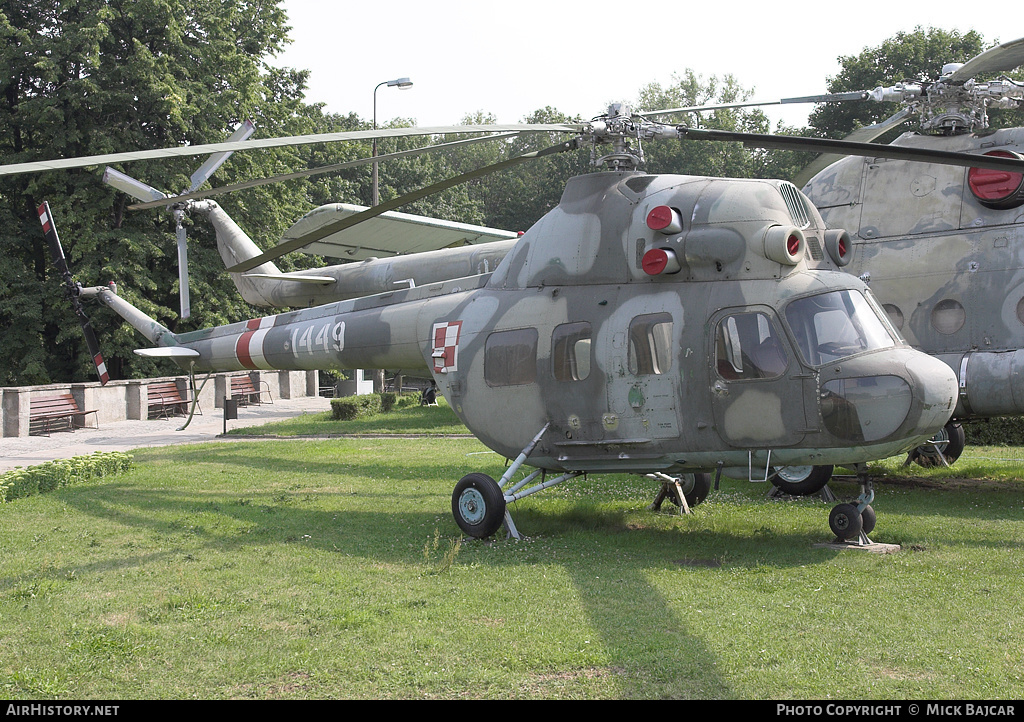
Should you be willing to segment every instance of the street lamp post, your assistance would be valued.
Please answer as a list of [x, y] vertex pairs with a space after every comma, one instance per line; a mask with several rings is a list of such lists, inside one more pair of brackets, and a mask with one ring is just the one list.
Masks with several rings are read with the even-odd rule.
[[[377, 130], [377, 91], [381, 86], [396, 87], [406, 90], [414, 84], [408, 77], [404, 77], [379, 83], [374, 89], [373, 102], [373, 130]], [[372, 206], [379, 205], [378, 163], [374, 160], [372, 167]], [[375, 369], [373, 378], [374, 392], [384, 392], [384, 369]], [[375, 160], [377, 154], [377, 138], [374, 137], [372, 143], [372, 156]]]
[[[387, 81], [378, 84], [374, 89], [373, 104], [373, 126], [374, 132], [377, 128], [377, 91], [381, 86], [396, 87], [400, 89], [406, 89], [414, 85], [408, 77], [404, 77], [393, 80]], [[372, 165], [372, 206], [379, 205], [379, 200], [378, 164], [375, 160]], [[372, 142], [372, 157], [376, 158], [377, 154], [377, 138], [375, 137]]]

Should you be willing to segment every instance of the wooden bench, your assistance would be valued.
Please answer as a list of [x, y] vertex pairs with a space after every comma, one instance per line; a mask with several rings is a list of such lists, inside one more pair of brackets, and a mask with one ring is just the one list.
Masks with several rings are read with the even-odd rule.
[[[192, 400], [188, 393], [182, 394], [176, 381], [149, 383], [147, 389], [149, 418], [167, 418], [173, 415], [185, 415], [188, 411], [188, 407]], [[197, 414], [203, 414], [197, 402], [196, 407]]]
[[[30, 414], [29, 435], [47, 435], [54, 430], [65, 430], [73, 431], [76, 427], [85, 428], [84, 417], [89, 414], [97, 414], [99, 409], [84, 410], [80, 409], [72, 394], [68, 393], [54, 396], [31, 398], [30, 403]], [[95, 422], [98, 429], [98, 415]]]
[[231, 377], [231, 397], [238, 400], [239, 405], [246, 405], [252, 403], [261, 404], [265, 401], [262, 397], [264, 393], [268, 398], [268, 403], [273, 403], [268, 384], [262, 381], [261, 386], [266, 388], [257, 388], [254, 384], [252, 378], [248, 375]]

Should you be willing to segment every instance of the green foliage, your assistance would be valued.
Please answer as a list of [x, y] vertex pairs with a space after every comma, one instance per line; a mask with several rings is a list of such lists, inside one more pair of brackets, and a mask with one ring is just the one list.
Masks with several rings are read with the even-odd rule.
[[1010, 446], [1017, 447], [1024, 446], [1024, 418], [1018, 417], [1000, 417], [974, 422], [970, 422], [963, 424], [967, 446]]
[[[964, 32], [918, 27], [913, 32], [899, 32], [878, 46], [864, 49], [859, 55], [840, 57], [841, 71], [829, 82], [828, 91], [833, 93], [850, 91], [867, 90], [908, 80], [933, 80], [937, 78], [943, 65], [952, 62], [965, 62], [984, 51], [990, 45], [974, 30]], [[855, 129], [881, 121], [897, 112], [898, 106], [892, 103], [862, 102], [821, 103], [810, 116], [809, 121], [817, 136], [842, 138]], [[993, 127], [1020, 126], [1024, 120], [1020, 111], [993, 111], [990, 117]], [[903, 125], [874, 141], [887, 142], [912, 126]]]
[[[647, 159], [647, 170], [653, 173], [674, 173], [723, 177], [752, 177], [756, 170], [756, 155], [746, 150], [738, 143], [665, 142], [645, 144], [644, 149]], [[688, 70], [683, 76], [674, 75], [672, 86], [664, 87], [657, 83], [648, 84], [640, 92], [636, 109], [648, 111], [670, 108], [736, 103], [748, 100], [753, 92], [741, 87], [736, 79], [730, 75], [721, 80], [713, 76], [706, 80]], [[768, 120], [761, 110], [725, 109], [703, 113], [698, 117], [691, 113], [675, 120], [662, 116], [660, 120], [711, 129], [744, 132], [763, 133], [768, 131]]]
[[331, 418], [335, 420], [351, 420], [359, 417], [373, 415], [381, 412], [382, 408], [381, 394], [373, 393], [331, 399]]
[[[254, 118], [263, 133], [309, 133], [329, 124], [318, 110], [301, 103], [306, 73], [265, 68], [261, 58], [280, 49], [286, 40], [285, 15], [278, 2], [149, 0], [129, 4], [92, 0], [63, 3], [41, 0], [0, 0], [0, 62], [6, 70], [0, 81], [0, 152], [8, 163], [223, 140], [245, 118]], [[177, 332], [257, 315], [241, 300], [222, 268], [211, 231], [202, 224], [189, 227], [193, 318], [183, 323], [177, 317], [177, 263], [172, 217], [162, 210], [126, 211], [131, 199], [100, 182], [102, 167], [5, 177], [0, 183], [0, 341], [8, 357], [0, 376], [1, 385], [94, 380], [95, 370], [48, 253], [34, 209], [45, 199], [50, 203], [71, 269], [86, 286], [118, 281], [121, 295]], [[309, 206], [300, 186], [284, 184], [242, 192], [223, 204], [243, 226], [264, 229], [272, 239]], [[160, 374], [164, 366], [131, 353], [139, 344], [136, 334], [107, 308], [86, 308], [99, 334], [112, 378]], [[301, 151], [283, 150], [233, 156], [216, 176], [225, 182], [293, 168], [305, 158]], [[203, 159], [184, 158], [134, 163], [122, 170], [154, 187], [171, 193], [187, 188], [189, 175]]]
[[132, 468], [133, 456], [123, 452], [96, 452], [90, 455], [56, 460], [25, 468], [18, 468], [0, 475], [0, 503], [9, 502], [16, 499], [47, 492], [92, 479], [106, 477], [117, 474]]

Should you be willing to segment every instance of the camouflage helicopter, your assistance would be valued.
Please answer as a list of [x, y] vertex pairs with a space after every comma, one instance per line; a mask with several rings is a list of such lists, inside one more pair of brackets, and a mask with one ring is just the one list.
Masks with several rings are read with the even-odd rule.
[[[708, 131], [652, 123], [614, 105], [607, 114], [584, 124], [509, 127], [513, 130], [571, 133], [571, 140], [436, 184], [442, 186], [590, 142], [595, 149], [612, 146], [598, 161], [606, 170], [570, 179], [558, 206], [516, 240], [494, 269], [194, 332], [174, 334], [104, 286], [82, 288], [62, 269], [74, 300], [94, 298], [111, 307], [157, 347], [141, 352], [169, 357], [186, 370], [373, 368], [423, 369], [431, 374], [457, 414], [484, 444], [512, 461], [500, 480], [470, 472], [455, 485], [451, 504], [457, 525], [472, 537], [488, 537], [504, 525], [518, 537], [507, 504], [587, 473], [642, 473], [673, 481], [682, 506], [697, 504], [710, 492], [712, 472], [766, 480], [772, 467], [836, 464], [857, 466], [862, 492], [856, 503], [841, 503], [830, 512], [829, 525], [837, 539], [864, 542], [875, 524], [872, 485], [862, 463], [910, 450], [945, 426], [957, 400], [956, 377], [945, 363], [908, 347], [862, 280], [844, 271], [852, 246], [845, 230], [827, 229], [814, 205], [790, 182], [645, 174], [634, 141], [656, 139], [738, 140], [746, 144], [901, 157], [1024, 172], [1021, 160], [944, 152], [868, 147], [858, 143]], [[184, 153], [181, 148], [9, 166], [0, 173], [81, 166]], [[283, 244], [228, 269], [244, 273], [294, 248]], [[64, 257], [46, 204], [39, 215], [59, 267]], [[190, 154], [239, 150], [243, 142], [188, 147]], [[390, 209], [384, 205], [345, 218], [367, 220]], [[358, 134], [332, 134], [317, 140], [344, 140]], [[289, 140], [245, 141], [246, 148]], [[515, 481], [524, 464], [535, 470]]]

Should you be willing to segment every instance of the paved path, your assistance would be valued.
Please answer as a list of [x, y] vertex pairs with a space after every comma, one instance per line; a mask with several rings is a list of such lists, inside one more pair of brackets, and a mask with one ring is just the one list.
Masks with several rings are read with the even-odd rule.
[[[73, 432], [53, 432], [50, 436], [8, 437], [0, 438], [0, 473], [19, 466], [27, 467], [55, 459], [89, 454], [98, 451], [121, 451], [144, 447], [215, 441], [223, 434], [225, 422], [222, 409], [204, 409], [204, 415], [196, 415], [186, 429], [178, 431], [186, 417], [174, 417], [163, 420], [129, 421], [101, 424], [99, 429], [78, 429]], [[308, 413], [324, 412], [330, 410], [330, 400], [322, 397], [304, 397], [296, 399], [276, 399], [271, 403], [238, 408], [238, 419], [226, 421], [228, 429], [259, 425]]]

